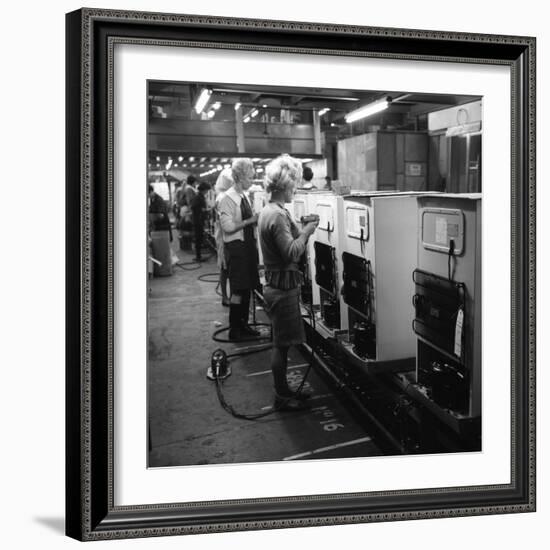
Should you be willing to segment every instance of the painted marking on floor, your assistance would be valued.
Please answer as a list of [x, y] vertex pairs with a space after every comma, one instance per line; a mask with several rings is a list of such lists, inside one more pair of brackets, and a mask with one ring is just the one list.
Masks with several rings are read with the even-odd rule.
[[[261, 371], [253, 373], [248, 374], [245, 376], [257, 376], [267, 374], [271, 374], [272, 370], [270, 368], [269, 370]], [[309, 363], [304, 363], [296, 365], [288, 366], [287, 369], [288, 370], [292, 369], [301, 368], [309, 365]]]
[[[307, 401], [311, 401], [328, 397], [332, 397], [334, 395], [330, 393], [328, 394], [314, 395], [307, 399]], [[261, 408], [261, 410], [266, 410], [274, 408], [271, 404], [270, 406], [266, 406]], [[305, 412], [308, 410], [306, 409], [303, 411]], [[312, 409], [310, 410], [315, 410], [313, 409]]]
[[365, 437], [357, 439], [316, 449], [298, 454], [283, 458], [284, 461], [297, 459], [328, 451], [361, 443], [371, 441], [371, 437]]

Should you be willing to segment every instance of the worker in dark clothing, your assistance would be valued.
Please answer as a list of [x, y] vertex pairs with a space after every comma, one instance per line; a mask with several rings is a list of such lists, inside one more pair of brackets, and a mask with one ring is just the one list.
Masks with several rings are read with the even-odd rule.
[[249, 325], [249, 309], [251, 294], [259, 283], [258, 270], [258, 258], [255, 228], [257, 221], [257, 216], [253, 212], [247, 193], [253, 182], [254, 174], [254, 166], [252, 160], [245, 158], [238, 158], [233, 161], [231, 168], [232, 172], [233, 186], [228, 189], [218, 206], [219, 216], [225, 247], [225, 254], [227, 262], [231, 292], [229, 318], [229, 339], [235, 341], [245, 338], [259, 336], [258, 332]]
[[195, 240], [196, 255], [193, 261], [202, 262], [201, 251], [204, 234], [204, 227], [207, 211], [206, 194], [210, 189], [210, 184], [203, 182], [198, 185], [198, 192], [191, 198], [191, 208]]
[[186, 184], [183, 188], [184, 198], [185, 196], [183, 203], [187, 205], [187, 206], [191, 206], [192, 199], [194, 198], [197, 192], [195, 187], [197, 179], [193, 175], [189, 175], [186, 180]]
[[166, 203], [161, 196], [156, 193], [153, 186], [149, 184], [148, 190], [149, 192], [149, 231], [168, 231], [169, 233], [170, 242], [173, 241], [171, 224], [168, 215], [168, 209]]

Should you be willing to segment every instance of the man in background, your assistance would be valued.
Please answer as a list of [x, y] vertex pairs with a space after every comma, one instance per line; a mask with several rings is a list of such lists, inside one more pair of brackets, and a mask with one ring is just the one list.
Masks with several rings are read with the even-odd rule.
[[190, 208], [192, 200], [195, 196], [197, 192], [195, 188], [196, 183], [196, 179], [194, 175], [189, 175], [184, 186], [183, 191], [185, 198], [186, 203]]
[[311, 168], [307, 166], [306, 166], [304, 167], [303, 168], [302, 179], [302, 183], [301, 188], [304, 189], [308, 189], [308, 190], [313, 188], [313, 185], [312, 180], [314, 176], [314, 174]]
[[203, 182], [198, 185], [198, 190], [191, 200], [190, 205], [191, 209], [195, 241], [196, 254], [194, 260], [196, 262], [202, 262], [201, 251], [204, 234], [204, 228], [207, 212], [206, 194], [210, 189], [210, 184]]

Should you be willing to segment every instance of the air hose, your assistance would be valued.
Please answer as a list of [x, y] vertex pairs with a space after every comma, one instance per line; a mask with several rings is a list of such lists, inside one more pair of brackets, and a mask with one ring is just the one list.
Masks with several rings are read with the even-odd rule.
[[[312, 347], [308, 366], [299, 386], [293, 396], [277, 401], [271, 409], [262, 413], [251, 414], [241, 413], [237, 411], [227, 402], [223, 393], [223, 378], [214, 375], [218, 399], [223, 409], [234, 417], [239, 419], [253, 421], [266, 417], [279, 411], [289, 401], [299, 395], [303, 388], [313, 364], [314, 354], [314, 348]], [[243, 349], [227, 355], [226, 358], [242, 356], [264, 351], [271, 348], [271, 344], [267, 345], [262, 345]], [[214, 332], [213, 339], [219, 342], [230, 342], [230, 340], [222, 340], [216, 337], [221, 332], [228, 330], [229, 327], [224, 327]], [[313, 327], [315, 327], [315, 320], [312, 306], [309, 312]], [[271, 326], [270, 324], [262, 323], [253, 323], [252, 326]], [[254, 308], [254, 317], [255, 315], [255, 306]]]

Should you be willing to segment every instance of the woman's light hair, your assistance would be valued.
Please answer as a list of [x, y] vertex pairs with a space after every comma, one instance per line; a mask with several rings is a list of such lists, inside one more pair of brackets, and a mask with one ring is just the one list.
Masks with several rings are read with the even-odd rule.
[[266, 190], [269, 192], [285, 192], [289, 187], [294, 186], [301, 181], [302, 175], [302, 164], [296, 159], [287, 154], [283, 154], [269, 163], [266, 168]]
[[215, 188], [215, 194], [218, 195], [219, 193], [226, 192], [233, 184], [232, 172], [231, 168], [224, 168], [220, 173], [216, 181]]
[[241, 183], [250, 177], [250, 173], [254, 174], [254, 169], [253, 162], [248, 158], [237, 158], [233, 160], [231, 168], [232, 176], [234, 183]]

